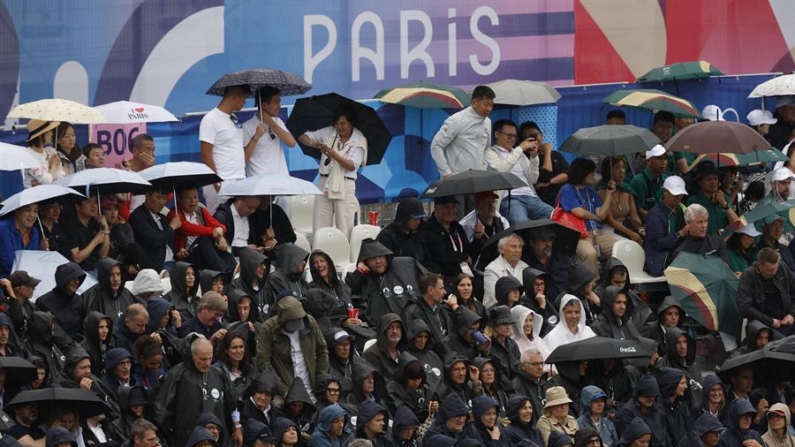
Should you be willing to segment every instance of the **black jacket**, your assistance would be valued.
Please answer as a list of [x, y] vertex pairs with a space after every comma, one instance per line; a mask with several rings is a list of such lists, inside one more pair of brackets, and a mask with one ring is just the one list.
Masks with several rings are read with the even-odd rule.
[[303, 277], [303, 269], [299, 272], [293, 272], [302, 262], [307, 260], [309, 253], [305, 250], [298, 246], [293, 244], [280, 244], [277, 249], [276, 270], [269, 275], [265, 286], [266, 290], [267, 299], [270, 303], [274, 303], [281, 292], [285, 290], [290, 289], [297, 293], [297, 297], [303, 297], [309, 289], [309, 285]]
[[661, 409], [665, 419], [665, 423], [667, 430], [667, 445], [676, 446], [681, 439], [686, 436], [693, 426], [694, 418], [691, 414], [689, 405], [685, 402], [685, 398], [676, 398], [672, 403], [668, 400], [674, 395], [684, 373], [680, 370], [673, 368], [664, 367], [659, 369], [659, 376], [658, 380], [661, 394], [657, 404]]
[[[195, 317], [198, 304], [200, 298], [197, 294], [200, 284], [198, 270], [194, 265], [189, 263], [180, 261], [176, 263], [170, 274], [170, 278], [171, 290], [162, 297], [171, 303], [175, 310], [179, 311], [182, 318], [183, 323]], [[193, 268], [194, 274], [194, 282], [192, 287], [188, 288], [186, 282], [186, 276], [188, 267]]]
[[[536, 427], [534, 420], [528, 423], [524, 423], [519, 420], [518, 413], [519, 409], [529, 400], [532, 405], [532, 400], [527, 396], [517, 394], [511, 396], [508, 402], [508, 416], [511, 423], [504, 428], [510, 447], [518, 447], [525, 440], [535, 443], [535, 447], [540, 447], [544, 446], [543, 439], [540, 432]], [[532, 446], [524, 443], [523, 447], [530, 447]], [[533, 417], [537, 420], [534, 409]]]
[[80, 293], [68, 294], [64, 288], [75, 278], [79, 278], [81, 285], [87, 274], [75, 263], [71, 262], [58, 266], [55, 273], [55, 279], [56, 285], [54, 289], [38, 298], [37, 303], [40, 310], [52, 313], [56, 318], [59, 326], [73, 339], [79, 343], [83, 338], [83, 323], [85, 316], [85, 311]]
[[660, 396], [660, 391], [656, 379], [651, 375], [648, 374], [641, 377], [636, 383], [634, 397], [627, 402], [617, 413], [613, 421], [617, 432], [621, 439], [622, 446], [625, 439], [633, 440], [631, 434], [636, 425], [635, 418], [640, 418], [651, 431], [652, 434], [651, 445], [666, 447], [667, 431], [664, 415], [659, 406], [655, 404], [643, 412], [640, 405], [636, 400], [638, 396]]
[[430, 330], [430, 342], [435, 345], [441, 343], [445, 336], [453, 330], [453, 326], [450, 307], [442, 304], [436, 305], [436, 312], [426, 303], [422, 295], [418, 295], [406, 306], [402, 314], [402, 318], [404, 322], [408, 322], [420, 319], [424, 321]]
[[454, 331], [448, 334], [444, 339], [441, 345], [437, 347], [437, 352], [442, 358], [451, 353], [457, 353], [471, 360], [481, 354], [476, 343], [467, 341], [465, 337], [470, 327], [482, 319], [476, 314], [463, 306], [459, 306], [453, 313], [453, 323]]
[[[267, 318], [270, 308], [273, 302], [269, 300], [266, 287], [265, 288], [270, 268], [270, 260], [264, 255], [254, 250], [248, 248], [244, 248], [239, 251], [240, 276], [232, 281], [230, 291], [236, 290], [240, 290], [253, 299], [257, 312], [261, 319]], [[263, 277], [257, 281], [258, 285], [256, 291], [252, 286], [258, 266], [264, 263], [265, 267], [265, 272]]]
[[751, 439], [755, 440], [761, 445], [766, 445], [763, 441], [759, 432], [753, 429], [749, 429], [745, 431], [741, 431], [739, 427], [739, 417], [744, 414], [751, 413], [755, 416], [756, 412], [755, 408], [748, 400], [742, 399], [737, 399], [730, 404], [728, 412], [728, 422], [726, 425], [726, 429], [721, 436], [718, 447], [727, 447], [742, 446], [744, 440]]
[[[669, 367], [681, 370], [686, 374], [688, 381], [688, 399], [691, 406], [700, 406], [702, 394], [702, 373], [696, 362], [696, 342], [688, 333], [677, 327], [668, 330], [665, 336], [666, 342], [665, 355], [658, 362], [656, 366], [658, 368]], [[687, 354], [685, 358], [679, 357], [676, 352], [676, 340], [682, 335], [687, 336]]]
[[476, 397], [470, 381], [468, 371], [465, 374], [464, 384], [456, 384], [451, 379], [453, 368], [456, 363], [463, 362], [468, 369], [470, 363], [469, 359], [455, 352], [450, 352], [444, 358], [444, 373], [442, 382], [437, 389], [436, 393], [439, 399], [444, 399], [451, 395], [455, 395], [468, 405], [474, 397]]
[[624, 289], [628, 294], [633, 307], [631, 314], [631, 323], [641, 332], [641, 328], [654, 324], [655, 316], [649, 305], [642, 301], [632, 288], [632, 280], [626, 267], [619, 259], [612, 257], [607, 260], [604, 272], [602, 276], [602, 286], [597, 289], [597, 293], [601, 295], [604, 289], [611, 285], [610, 280], [615, 270], [621, 269], [627, 273], [627, 282]]
[[[104, 362], [105, 352], [115, 346], [113, 338], [113, 319], [97, 311], [91, 311], [84, 321], [84, 326], [85, 338], [80, 344], [87, 352], [91, 360], [91, 364], [92, 374], [100, 377], [105, 374], [105, 369]], [[104, 342], [100, 342], [98, 331], [101, 320], [106, 320], [108, 324], [108, 331], [107, 336]]]
[[145, 205], [141, 205], [134, 210], [130, 215], [129, 223], [133, 230], [135, 240], [149, 255], [152, 265], [157, 272], [161, 271], [165, 262], [170, 260], [165, 259], [167, 245], [173, 249], [174, 231], [165, 215], [158, 214], [157, 218], [160, 223], [160, 228]]
[[385, 332], [389, 325], [395, 322], [399, 322], [402, 328], [401, 335], [401, 339], [398, 344], [397, 349], [401, 352], [405, 350], [407, 342], [405, 325], [397, 314], [387, 313], [381, 319], [377, 328], [377, 341], [364, 352], [362, 356], [369, 364], [382, 374], [385, 380], [391, 381], [393, 378], [398, 366], [395, 360], [394, 361], [386, 350], [387, 340]]
[[412, 213], [422, 209], [422, 205], [418, 199], [414, 198], [407, 198], [399, 203], [396, 210], [394, 221], [384, 229], [377, 235], [376, 240], [393, 252], [395, 256], [412, 258], [419, 262], [423, 261], [425, 254], [425, 249], [421, 240], [419, 230], [407, 234], [403, 233], [402, 229], [406, 221], [411, 218]]
[[666, 352], [666, 337], [661, 326], [663, 319], [664, 312], [673, 307], [678, 307], [680, 317], [679, 320], [680, 324], [684, 321], [685, 313], [677, 298], [672, 296], [666, 296], [657, 308], [656, 312], [657, 320], [655, 324], [645, 326], [640, 332], [642, 336], [653, 340], [657, 343], [659, 352], [661, 356], [664, 356]]
[[109, 257], [108, 257], [99, 261], [97, 269], [97, 275], [98, 283], [87, 290], [82, 296], [86, 312], [96, 311], [119, 319], [127, 307], [135, 302], [134, 298], [131, 292], [124, 287], [123, 281], [114, 293], [110, 286], [110, 274], [113, 267], [118, 266], [123, 277], [123, 264]]
[[795, 276], [788, 268], [779, 268], [772, 280], [781, 297], [781, 308], [776, 308], [767, 302], [764, 286], [765, 279], [757, 271], [757, 264], [755, 263], [743, 271], [739, 281], [737, 299], [737, 305], [742, 316], [750, 321], [757, 320], [769, 327], [773, 327], [773, 319], [783, 319], [787, 314], [795, 316]]
[[410, 363], [419, 362], [415, 357], [404, 351], [398, 359], [398, 366], [393, 379], [387, 385], [388, 396], [387, 401], [388, 408], [392, 414], [396, 414], [400, 407], [408, 408], [419, 419], [423, 421], [428, 417], [428, 405], [432, 396], [432, 391], [426, 381], [426, 376], [423, 371], [421, 386], [415, 390], [411, 390], [406, 387], [407, 379], [404, 374], [405, 369]]
[[[511, 383], [512, 387], [516, 395], [525, 396], [530, 399], [533, 406], [533, 416], [531, 424], [534, 428], [542, 414], [546, 397], [546, 391], [551, 386], [545, 378], [540, 378], [537, 382], [525, 373], [524, 370], [519, 370]], [[511, 413], [509, 408], [509, 418]]]
[[622, 290], [615, 286], [609, 286], [603, 291], [601, 296], [602, 310], [595, 322], [591, 325], [591, 329], [599, 336], [618, 339], [635, 340], [640, 340], [640, 334], [630, 318], [634, 312], [634, 304], [626, 292], [622, 292], [627, 296], [626, 308], [622, 317], [618, 319], [613, 311], [613, 305], [616, 297]]
[[493, 440], [484, 424], [481, 421], [481, 416], [490, 409], [496, 407], [499, 413], [499, 405], [495, 400], [488, 396], [478, 396], [472, 400], [473, 423], [470, 427], [470, 431], [472, 438], [477, 439], [482, 447], [509, 447], [508, 439], [504, 429], [498, 420], [495, 423], [494, 427], [500, 431], [500, 436], [497, 440]]
[[274, 228], [275, 237], [279, 244], [290, 243], [295, 243], [297, 238], [292, 225], [287, 215], [281, 207], [271, 202], [269, 209], [257, 209], [249, 218], [250, 232], [248, 242], [255, 245], [260, 246], [264, 245], [261, 236], [265, 235], [268, 228]]
[[443, 275], [447, 284], [455, 277], [462, 272], [460, 264], [469, 258], [473, 262], [477, 259], [482, 247], [482, 239], [477, 239], [471, 242], [468, 239], [462, 226], [456, 220], [450, 224], [449, 231], [444, 229], [433, 214], [424, 224], [420, 232], [423, 245], [425, 249], [425, 256], [422, 263], [431, 271]]
[[407, 352], [409, 353], [422, 363], [425, 371], [426, 381], [432, 390], [436, 390], [437, 386], [441, 382], [444, 365], [442, 359], [435, 350], [435, 346], [430, 343], [426, 343], [425, 349], [419, 350], [414, 347], [413, 339], [423, 332], [427, 333], [430, 341], [430, 330], [424, 320], [414, 320], [406, 323], [407, 329], [408, 348]]
[[[234, 218], [231, 209], [235, 199], [233, 198], [224, 203], [220, 204], [213, 215], [213, 217], [226, 227], [226, 231], [224, 236], [229, 246], [232, 247], [232, 243], [235, 233], [235, 229]], [[233, 254], [240, 256], [235, 251], [233, 247]], [[249, 227], [251, 231], [251, 222], [249, 219]]]

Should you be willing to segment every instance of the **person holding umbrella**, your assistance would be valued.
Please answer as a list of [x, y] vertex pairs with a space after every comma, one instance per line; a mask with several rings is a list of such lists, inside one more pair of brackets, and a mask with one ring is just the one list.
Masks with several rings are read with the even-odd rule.
[[732, 200], [729, 195], [720, 189], [719, 173], [712, 162], [706, 161], [700, 163], [695, 173], [694, 181], [698, 187], [698, 192], [692, 195], [688, 201], [688, 205], [694, 204], [698, 204], [704, 207], [708, 212], [708, 219], [707, 234], [713, 235], [718, 234], [719, 230], [724, 228], [731, 222], [737, 219], [738, 217], [732, 208]]
[[333, 126], [307, 132], [299, 137], [299, 141], [305, 145], [320, 150], [322, 154], [319, 167], [320, 182], [318, 186], [325, 194], [316, 197], [314, 211], [313, 232], [320, 228], [335, 226], [348, 238], [354, 223], [354, 216], [359, 210], [359, 203], [356, 197], [356, 181], [358, 169], [367, 158], [368, 143], [361, 131], [356, 128], [356, 111], [343, 105], [334, 112]]
[[51, 131], [59, 126], [60, 122], [56, 121], [44, 121], [36, 119], [30, 119], [27, 124], [28, 134], [27, 142], [28, 146], [27, 151], [42, 164], [39, 168], [23, 169], [23, 186], [26, 188], [41, 184], [51, 184], [56, 180], [63, 178], [67, 175], [61, 164], [60, 159], [53, 148], [49, 145], [52, 141], [52, 136]]
[[11, 274], [16, 250], [42, 250], [47, 251], [49, 247], [48, 239], [41, 237], [39, 228], [35, 225], [38, 217], [39, 204], [33, 203], [14, 210], [12, 217], [0, 220], [0, 278], [6, 278]]
[[[281, 105], [281, 93], [278, 88], [267, 86], [259, 89], [255, 97], [255, 105], [258, 111], [254, 116], [243, 124], [243, 141], [249, 143], [256, 138], [254, 145], [246, 144], [246, 176], [249, 177], [265, 173], [289, 176], [286, 160], [281, 146], [282, 142], [291, 148], [295, 146], [296, 141], [279, 116]], [[264, 124], [265, 132], [259, 130]]]

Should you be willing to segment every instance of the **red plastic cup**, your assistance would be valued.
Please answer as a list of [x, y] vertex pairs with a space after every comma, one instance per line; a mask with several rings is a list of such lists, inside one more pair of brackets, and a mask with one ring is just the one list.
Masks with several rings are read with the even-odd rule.
[[348, 315], [348, 319], [358, 319], [359, 315], [359, 309], [348, 309], [347, 311]]
[[373, 225], [377, 227], [380, 214], [380, 212], [378, 211], [369, 211], [369, 221], [370, 225]]

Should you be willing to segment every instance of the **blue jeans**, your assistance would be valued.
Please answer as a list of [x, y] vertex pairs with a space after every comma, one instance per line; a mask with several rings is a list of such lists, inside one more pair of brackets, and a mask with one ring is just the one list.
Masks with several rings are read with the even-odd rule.
[[500, 207], [500, 213], [509, 221], [512, 226], [518, 223], [530, 220], [549, 218], [554, 208], [539, 199], [540, 198], [529, 196], [512, 196], [508, 199], [507, 195], [502, 201]]

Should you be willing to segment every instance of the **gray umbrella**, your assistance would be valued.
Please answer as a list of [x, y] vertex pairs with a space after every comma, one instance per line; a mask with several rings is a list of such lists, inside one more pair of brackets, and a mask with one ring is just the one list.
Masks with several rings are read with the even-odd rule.
[[569, 137], [559, 149], [577, 156], [595, 155], [616, 157], [648, 150], [660, 143], [660, 139], [649, 130], [630, 125], [604, 125], [580, 129]]
[[279, 90], [281, 96], [286, 96], [304, 94], [313, 87], [308, 83], [299, 75], [284, 72], [280, 70], [275, 70], [259, 68], [260, 69], [249, 69], [231, 73], [224, 75], [209, 88], [206, 94], [210, 95], [223, 96], [224, 91], [227, 87], [239, 85], [248, 85], [253, 93], [263, 87], [273, 87]]

